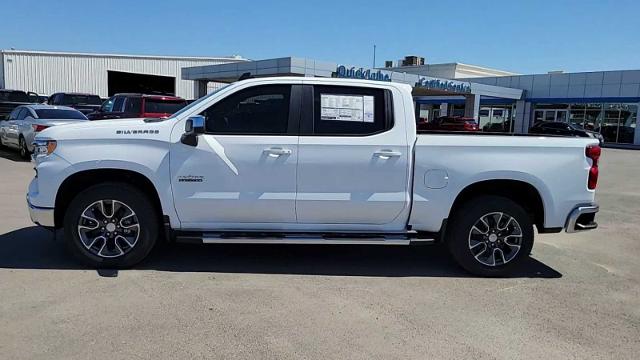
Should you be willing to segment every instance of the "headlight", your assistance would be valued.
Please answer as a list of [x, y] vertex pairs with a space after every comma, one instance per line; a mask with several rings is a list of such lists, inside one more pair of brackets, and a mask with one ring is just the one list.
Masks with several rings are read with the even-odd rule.
[[37, 140], [33, 142], [34, 148], [34, 157], [45, 156], [47, 156], [54, 152], [57, 146], [57, 142], [54, 140]]

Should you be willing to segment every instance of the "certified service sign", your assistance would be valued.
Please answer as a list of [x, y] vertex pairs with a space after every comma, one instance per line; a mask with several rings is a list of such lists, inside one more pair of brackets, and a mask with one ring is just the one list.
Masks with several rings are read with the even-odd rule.
[[449, 92], [462, 93], [471, 93], [471, 87], [469, 82], [464, 82], [452, 80], [439, 79], [435, 78], [425, 77], [420, 77], [418, 81], [416, 82], [415, 87], [420, 88], [445, 91]]

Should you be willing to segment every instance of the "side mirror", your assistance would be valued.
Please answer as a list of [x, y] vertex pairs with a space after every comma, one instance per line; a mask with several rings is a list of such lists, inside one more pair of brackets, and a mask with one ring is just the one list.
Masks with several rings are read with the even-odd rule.
[[198, 115], [190, 117], [186, 122], [185, 125], [185, 132], [181, 138], [181, 142], [186, 145], [193, 146], [197, 146], [198, 142], [198, 135], [205, 133], [205, 120], [204, 116]]

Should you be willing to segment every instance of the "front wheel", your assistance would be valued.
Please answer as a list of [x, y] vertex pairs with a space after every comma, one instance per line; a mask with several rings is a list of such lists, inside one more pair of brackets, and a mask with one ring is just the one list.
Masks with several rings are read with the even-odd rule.
[[450, 230], [447, 235], [447, 242], [450, 252], [459, 265], [468, 271], [476, 275], [497, 277], [506, 276], [529, 255], [533, 245], [533, 225], [530, 217], [522, 206], [507, 198], [498, 196], [482, 196], [471, 200], [460, 207], [453, 216]]
[[122, 268], [131, 267], [145, 258], [153, 248], [159, 233], [158, 229], [159, 225], [158, 216], [155, 208], [147, 196], [134, 187], [124, 183], [104, 183], [86, 189], [73, 199], [68, 208], [64, 220], [65, 241], [69, 250], [81, 261], [89, 266], [99, 268]]

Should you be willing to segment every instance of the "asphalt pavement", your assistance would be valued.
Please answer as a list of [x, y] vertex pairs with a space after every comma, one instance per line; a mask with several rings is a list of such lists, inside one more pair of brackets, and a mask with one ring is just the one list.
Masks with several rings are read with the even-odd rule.
[[470, 276], [456, 266], [442, 246], [391, 247], [357, 246], [235, 245], [167, 245], [156, 249], [144, 263], [134, 269], [117, 271], [83, 269], [67, 254], [60, 239], [30, 223], [25, 203], [25, 191], [33, 174], [32, 165], [6, 150], [0, 150], [0, 359], [14, 359], [330, 359], [638, 359], [640, 347], [640, 151], [605, 149], [601, 161], [601, 176], [597, 196], [601, 207], [598, 230], [576, 234], [539, 234], [529, 261], [512, 279], [487, 279]]

